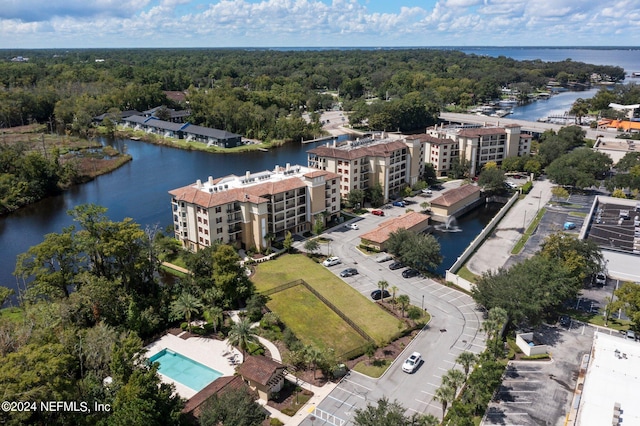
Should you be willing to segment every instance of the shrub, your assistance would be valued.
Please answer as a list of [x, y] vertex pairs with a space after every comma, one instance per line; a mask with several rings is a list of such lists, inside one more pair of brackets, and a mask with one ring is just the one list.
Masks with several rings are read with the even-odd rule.
[[407, 310], [407, 317], [412, 320], [417, 320], [421, 318], [423, 314], [423, 313], [422, 309], [412, 305]]
[[539, 354], [537, 355], [525, 356], [521, 357], [521, 360], [536, 360], [549, 359], [551, 355], [547, 354]]
[[271, 418], [269, 422], [270, 426], [283, 426], [284, 424], [282, 421], [276, 418]]
[[522, 185], [521, 190], [523, 194], [528, 194], [531, 190], [533, 187], [533, 183], [530, 181], [529, 181]]

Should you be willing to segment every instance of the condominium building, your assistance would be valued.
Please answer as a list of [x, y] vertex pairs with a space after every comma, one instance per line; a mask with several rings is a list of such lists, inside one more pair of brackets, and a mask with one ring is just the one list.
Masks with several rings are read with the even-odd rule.
[[208, 246], [217, 241], [246, 249], [253, 248], [260, 250], [270, 245], [272, 239], [282, 239], [286, 232], [299, 233], [311, 230], [314, 222], [319, 218], [327, 222], [339, 216], [340, 206], [340, 176], [331, 172], [287, 164], [285, 168], [277, 166], [271, 171], [252, 173], [248, 171], [244, 176], [230, 175], [215, 179], [211, 176], [205, 181], [198, 180], [193, 184], [170, 191], [175, 235], [185, 248], [195, 251]]
[[532, 135], [523, 134], [519, 125], [511, 124], [503, 127], [492, 127], [468, 125], [460, 126], [438, 126], [427, 129], [427, 135], [431, 137], [427, 139], [427, 160], [433, 164], [439, 176], [446, 176], [451, 168], [452, 162], [459, 161], [460, 156], [469, 162], [470, 173], [473, 177], [480, 172], [485, 164], [492, 161], [500, 165], [506, 157], [529, 155], [531, 146]]
[[401, 189], [417, 182], [424, 164], [424, 148], [420, 138], [410, 139], [391, 139], [382, 134], [340, 144], [335, 142], [314, 148], [308, 151], [308, 166], [313, 168], [332, 172], [340, 175], [339, 191], [342, 198], [346, 198], [353, 189], [367, 190], [379, 183], [383, 191], [384, 201], [388, 200], [390, 196], [399, 194]]

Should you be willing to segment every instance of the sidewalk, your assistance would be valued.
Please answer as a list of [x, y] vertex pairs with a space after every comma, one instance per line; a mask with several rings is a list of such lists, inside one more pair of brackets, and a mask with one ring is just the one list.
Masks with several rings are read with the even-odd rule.
[[495, 271], [504, 266], [511, 255], [511, 251], [535, 217], [538, 211], [543, 208], [551, 199], [551, 189], [553, 185], [549, 180], [534, 181], [534, 188], [521, 200], [517, 201], [487, 238], [466, 263], [467, 268], [474, 274], [479, 275], [488, 271]]

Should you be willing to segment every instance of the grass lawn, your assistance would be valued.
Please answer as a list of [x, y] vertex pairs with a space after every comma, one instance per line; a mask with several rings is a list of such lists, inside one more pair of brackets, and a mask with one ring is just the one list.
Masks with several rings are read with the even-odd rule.
[[8, 320], [14, 322], [22, 321], [24, 318], [24, 312], [22, 309], [15, 307], [6, 308], [0, 309], [0, 318]]
[[355, 349], [367, 343], [358, 333], [304, 286], [300, 285], [271, 295], [268, 304], [269, 309], [277, 313], [279, 317], [294, 333], [304, 344], [313, 345], [322, 349], [331, 347], [339, 355]]
[[386, 360], [376, 360], [373, 365], [369, 365], [364, 362], [360, 362], [352, 369], [367, 376], [374, 378], [379, 378], [386, 370], [391, 364], [391, 360], [384, 359]]
[[468, 269], [467, 267], [463, 265], [457, 272], [457, 276], [458, 275], [462, 278], [473, 283], [476, 283], [480, 277], [475, 274]]
[[[277, 259], [259, 264], [256, 269], [256, 273], [252, 279], [259, 292], [299, 279], [303, 279], [312, 287], [344, 313], [379, 344], [393, 340], [404, 327], [404, 323], [386, 312], [343, 281], [322, 265], [315, 262], [304, 255], [296, 254], [282, 256]], [[310, 322], [308, 332], [321, 334], [326, 333], [324, 325], [313, 316], [305, 316], [298, 313], [302, 307], [292, 303], [282, 304], [278, 310], [272, 308], [270, 301], [267, 305], [284, 320], [285, 316], [291, 318], [295, 317], [297, 322], [301, 322], [306, 319]], [[276, 298], [278, 294], [273, 294], [272, 299]], [[377, 283], [371, 283], [373, 289]], [[292, 311], [291, 315], [286, 311]], [[330, 339], [338, 337], [334, 335]]]
[[542, 208], [538, 213], [527, 229], [525, 233], [512, 249], [511, 254], [518, 254], [524, 247], [526, 243], [530, 237], [536, 229], [545, 213], [547, 208]]

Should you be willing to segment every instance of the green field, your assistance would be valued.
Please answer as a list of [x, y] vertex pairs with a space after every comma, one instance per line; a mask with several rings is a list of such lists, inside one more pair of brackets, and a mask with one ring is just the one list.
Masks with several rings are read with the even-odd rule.
[[[302, 279], [333, 304], [379, 344], [391, 341], [397, 336], [404, 327], [404, 323], [391, 315], [344, 282], [326, 268], [303, 255], [284, 255], [277, 259], [259, 264], [256, 269], [256, 273], [252, 279], [256, 286], [257, 291], [261, 292], [295, 280]], [[331, 347], [339, 336], [328, 333], [324, 321], [317, 316], [322, 310], [308, 312], [307, 307], [301, 305], [300, 301], [295, 299], [288, 300], [289, 294], [287, 289], [281, 297], [279, 292], [271, 295], [271, 301], [267, 304], [290, 328], [298, 327], [308, 333], [307, 337], [295, 333], [301, 340], [308, 339], [316, 339], [329, 342]], [[295, 324], [285, 321], [285, 318], [295, 318], [294, 322], [301, 323], [307, 322], [310, 324]], [[325, 305], [314, 296], [318, 304]], [[374, 288], [376, 283], [371, 283]], [[360, 335], [354, 334], [360, 339]]]

